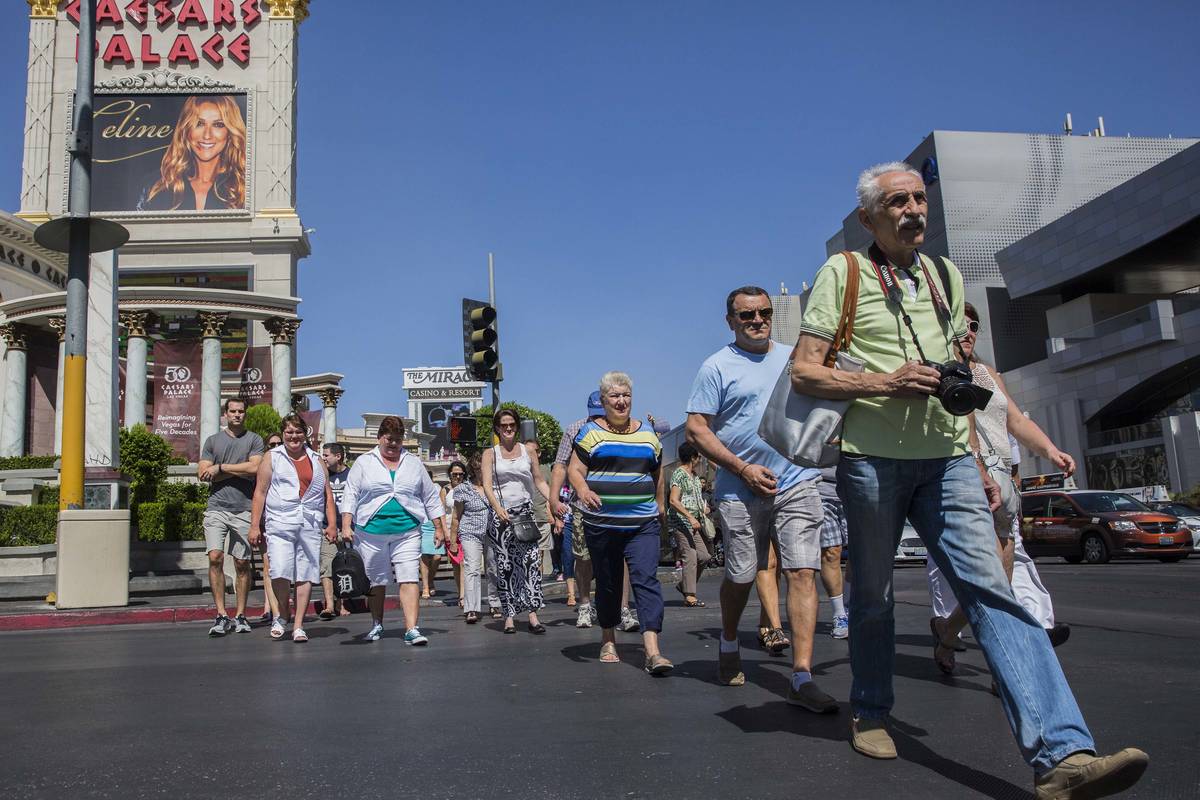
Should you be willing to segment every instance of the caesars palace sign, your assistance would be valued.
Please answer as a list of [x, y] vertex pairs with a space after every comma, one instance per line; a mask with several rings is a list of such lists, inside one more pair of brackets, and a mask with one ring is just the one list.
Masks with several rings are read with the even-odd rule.
[[[250, 39], [246, 31], [236, 32], [236, 27], [250, 28], [260, 20], [259, 0], [173, 0], [97, 0], [96, 20], [98, 33], [97, 50], [103, 63], [140, 64], [151, 67], [166, 62], [173, 65], [182, 62], [197, 64], [202, 56], [213, 65], [222, 66], [226, 55], [245, 66], [250, 60]], [[151, 19], [160, 30], [172, 24], [179, 32], [165, 52], [156, 51], [152, 36], [145, 32], [121, 30], [126, 22], [143, 29]], [[64, 12], [78, 25], [80, 18], [80, 0], [71, 0]], [[109, 35], [105, 27], [119, 29]]]

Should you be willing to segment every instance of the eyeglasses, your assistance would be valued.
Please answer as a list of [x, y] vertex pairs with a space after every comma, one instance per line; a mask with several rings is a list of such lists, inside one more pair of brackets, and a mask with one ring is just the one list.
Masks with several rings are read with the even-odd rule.
[[979, 322], [975, 320], [968, 320], [967, 325], [968, 332], [977, 334], [980, 330], [981, 326]]
[[771, 321], [773, 314], [773, 309], [769, 307], [768, 308], [749, 310], [745, 310], [737, 312], [737, 318], [743, 322], [752, 322], [757, 315], [764, 321]]
[[518, 426], [516, 424], [508, 423], [506, 424], [501, 424], [496, 427], [501, 430], [516, 430]]

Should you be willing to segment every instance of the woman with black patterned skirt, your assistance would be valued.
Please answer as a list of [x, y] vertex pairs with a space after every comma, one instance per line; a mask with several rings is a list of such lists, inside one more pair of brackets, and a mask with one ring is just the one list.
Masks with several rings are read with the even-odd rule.
[[510, 519], [515, 516], [531, 512], [534, 487], [549, 499], [550, 491], [545, 478], [518, 438], [521, 418], [514, 409], [500, 409], [494, 416], [494, 429], [500, 443], [484, 452], [482, 460], [483, 489], [494, 512], [494, 525], [490, 533], [493, 542], [496, 561], [496, 587], [505, 619], [504, 633], [515, 633], [514, 616], [527, 611], [530, 631], [536, 634], [544, 634], [546, 629], [538, 620], [537, 611], [542, 607], [541, 560], [539, 541], [521, 542], [517, 540]]

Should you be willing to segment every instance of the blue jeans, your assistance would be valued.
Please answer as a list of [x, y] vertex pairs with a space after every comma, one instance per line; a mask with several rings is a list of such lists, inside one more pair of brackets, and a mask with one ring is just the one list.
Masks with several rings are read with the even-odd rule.
[[1094, 743], [1044, 630], [1016, 601], [997, 554], [993, 524], [977, 467], [970, 456], [939, 459], [909, 460], [843, 455], [838, 466], [838, 487], [848, 522], [849, 538], [851, 701], [854, 715], [861, 718], [884, 718], [893, 706], [894, 635], [893, 560], [906, 517], [916, 529], [965, 612], [999, 688], [1001, 702], [1025, 760], [1041, 774], [1074, 752], [1094, 752]]
[[575, 577], [574, 568], [574, 556], [572, 547], [573, 527], [573, 522], [569, 517], [564, 523], [562, 534], [560, 538], [561, 556], [560, 555], [562, 572], [565, 579], [572, 579]]

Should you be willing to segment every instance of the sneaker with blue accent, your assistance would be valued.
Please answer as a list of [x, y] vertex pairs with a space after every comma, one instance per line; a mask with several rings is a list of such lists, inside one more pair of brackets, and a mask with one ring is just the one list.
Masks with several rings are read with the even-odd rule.
[[848, 615], [840, 615], [834, 617], [833, 625], [830, 636], [835, 639], [847, 639], [849, 634], [848, 623]]
[[618, 625], [618, 629], [624, 632], [637, 632], [640, 628], [640, 623], [635, 612], [628, 608], [622, 608], [620, 614], [620, 621]]
[[405, 644], [413, 646], [423, 646], [428, 644], [428, 639], [421, 633], [417, 627], [413, 627], [406, 632], [404, 636], [404, 640]]
[[380, 622], [375, 622], [373, 626], [364, 638], [368, 641], [377, 641], [381, 638], [384, 629]]
[[234, 631], [238, 633], [248, 633], [252, 632], [252, 628], [248, 620], [244, 614], [239, 614], [234, 621]]
[[217, 615], [214, 623], [207, 632], [210, 637], [216, 637], [223, 636], [227, 633], [231, 632], [234, 628], [234, 622], [224, 615]]

